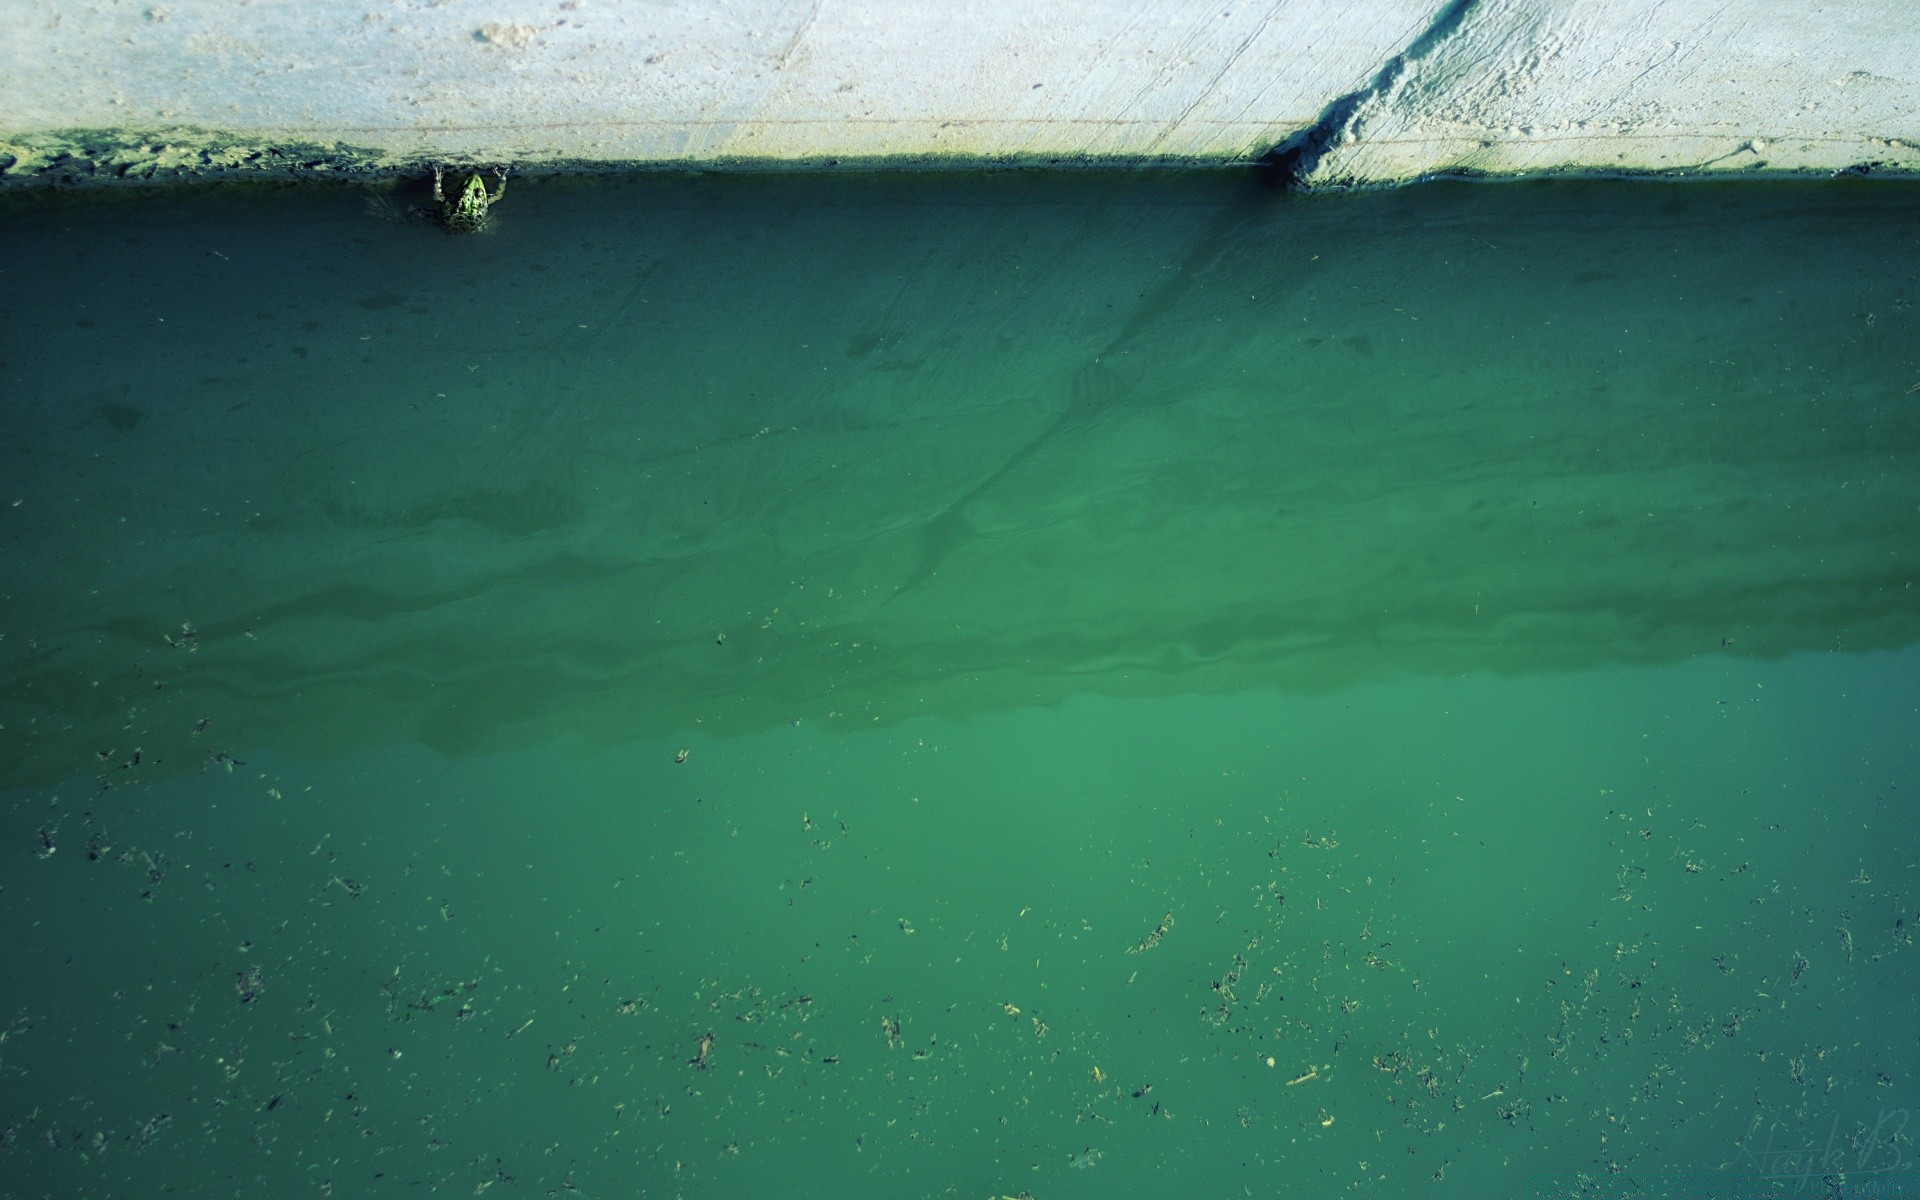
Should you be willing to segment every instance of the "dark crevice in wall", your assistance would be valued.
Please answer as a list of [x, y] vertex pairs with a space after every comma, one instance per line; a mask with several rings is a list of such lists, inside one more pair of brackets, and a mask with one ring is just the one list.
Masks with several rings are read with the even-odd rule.
[[1421, 60], [1460, 27], [1479, 0], [1451, 0], [1405, 49], [1387, 60], [1366, 86], [1332, 100], [1314, 123], [1261, 155], [1254, 166], [1259, 179], [1275, 188], [1293, 188], [1304, 183], [1330, 148], [1349, 130], [1360, 109], [1369, 101], [1388, 92], [1403, 74], [1409, 64]]

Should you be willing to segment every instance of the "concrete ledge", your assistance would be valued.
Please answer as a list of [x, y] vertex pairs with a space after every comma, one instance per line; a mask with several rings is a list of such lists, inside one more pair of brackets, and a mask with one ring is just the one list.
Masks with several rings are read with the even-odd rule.
[[1448, 169], [1490, 174], [1625, 170], [1670, 172], [1916, 170], [1920, 162], [1920, 11], [1900, 0], [1868, 0], [1840, 5], [1794, 0], [1739, 0], [1730, 4], [1636, 0], [1480, 0], [1424, 60], [1355, 115], [1338, 150], [1322, 163], [1322, 175], [1365, 181], [1396, 180]]
[[432, 161], [511, 163], [523, 168], [1116, 163], [1236, 165], [1280, 153], [1303, 186], [1391, 183], [1441, 173], [1529, 174], [1574, 171], [1920, 171], [1920, 29], [1908, 0], [1676, 2], [1520, 0], [1095, 0], [1039, 5], [1000, 0], [938, 5], [901, 0], [678, 0], [182, 0], [174, 2], [0, 0], [0, 177], [10, 183], [415, 171]]

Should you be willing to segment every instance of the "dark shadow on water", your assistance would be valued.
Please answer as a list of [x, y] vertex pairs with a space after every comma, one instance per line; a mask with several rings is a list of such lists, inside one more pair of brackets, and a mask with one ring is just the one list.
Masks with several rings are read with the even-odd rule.
[[1391, 675], [1531, 672], [1905, 644], [1919, 638], [1920, 335], [1914, 311], [1917, 190], [1901, 183], [1449, 185], [1328, 199], [1268, 192], [1220, 175], [653, 179], [517, 186], [488, 233], [466, 240], [379, 219], [345, 191], [208, 192], [145, 211], [79, 199], [15, 201], [0, 228], [7, 258], [45, 293], [4, 322], [5, 512], [4, 783], [46, 782], [139, 744], [143, 770], [198, 769], [221, 742], [327, 754], [415, 739], [456, 755], [570, 734], [598, 743], [693, 725], [724, 734], [800, 719], [868, 725], [926, 712], [962, 715], [1097, 693], [1223, 692], [1271, 682], [1314, 693]]

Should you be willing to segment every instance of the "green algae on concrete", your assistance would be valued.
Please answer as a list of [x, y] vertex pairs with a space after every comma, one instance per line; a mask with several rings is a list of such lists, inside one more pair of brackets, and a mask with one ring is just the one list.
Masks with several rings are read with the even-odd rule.
[[346, 176], [376, 177], [398, 169], [384, 154], [367, 148], [244, 137], [200, 128], [176, 127], [153, 131], [71, 130], [0, 136], [0, 187], [35, 183], [73, 185], [124, 183], [171, 183], [227, 179], [277, 179]]
[[440, 159], [364, 146], [247, 136], [191, 126], [139, 131], [86, 129], [0, 135], [0, 188], [337, 180], [378, 185], [424, 177], [438, 163], [509, 166], [522, 175], [608, 176], [652, 172], [811, 172], [860, 173], [915, 171], [968, 172], [984, 169], [1061, 169], [1120, 170], [1257, 166], [1257, 154], [1222, 162], [1147, 156], [976, 154], [959, 148], [949, 153], [854, 156], [822, 155], [783, 159], [724, 157], [693, 164], [676, 160], [608, 161], [548, 156], [497, 163], [470, 158]]

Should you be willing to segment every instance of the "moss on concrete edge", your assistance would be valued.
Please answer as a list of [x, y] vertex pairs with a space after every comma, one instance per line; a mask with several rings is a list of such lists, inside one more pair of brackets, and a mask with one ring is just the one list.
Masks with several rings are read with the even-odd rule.
[[[224, 180], [330, 178], [375, 181], [419, 174], [436, 162], [461, 161], [336, 142], [318, 142], [244, 136], [190, 127], [148, 131], [81, 129], [0, 135], [0, 187], [41, 186], [102, 186]], [[1053, 168], [1218, 168], [1250, 165], [1244, 161], [1166, 157], [1082, 156], [993, 156], [904, 154], [898, 155], [775, 159], [744, 157], [659, 161], [607, 161], [557, 157], [474, 160], [477, 165], [508, 165], [518, 174], [601, 174], [643, 171], [749, 171], [753, 172]]]
[[385, 174], [398, 168], [379, 150], [336, 143], [308, 143], [248, 138], [187, 127], [157, 131], [69, 130], [0, 135], [0, 186], [45, 185], [88, 186], [177, 182], [238, 177], [273, 178]]
[[[77, 129], [0, 135], [0, 190], [28, 187], [77, 187], [146, 186], [191, 183], [333, 179], [345, 182], [382, 183], [424, 175], [435, 162], [466, 163], [467, 159], [439, 158], [360, 145], [238, 135], [192, 127], [175, 127], [153, 131]], [[1251, 169], [1262, 165], [1262, 159], [1159, 156], [902, 154], [778, 159], [741, 156], [683, 160], [597, 160], [559, 157], [473, 160], [474, 165], [507, 165], [518, 176], [621, 174], [639, 172], [740, 172], [744, 173], [1058, 169], [1063, 170]], [[1566, 167], [1509, 174], [1455, 168], [1427, 171], [1399, 180], [1354, 179], [1333, 172], [1292, 183], [1297, 190], [1316, 192], [1361, 191], [1443, 179], [1491, 182], [1551, 178], [1758, 178], [1854, 176], [1913, 179], [1917, 173], [1901, 162], [1869, 159], [1837, 170], [1769, 170], [1763, 162], [1737, 168], [1647, 169]]]

